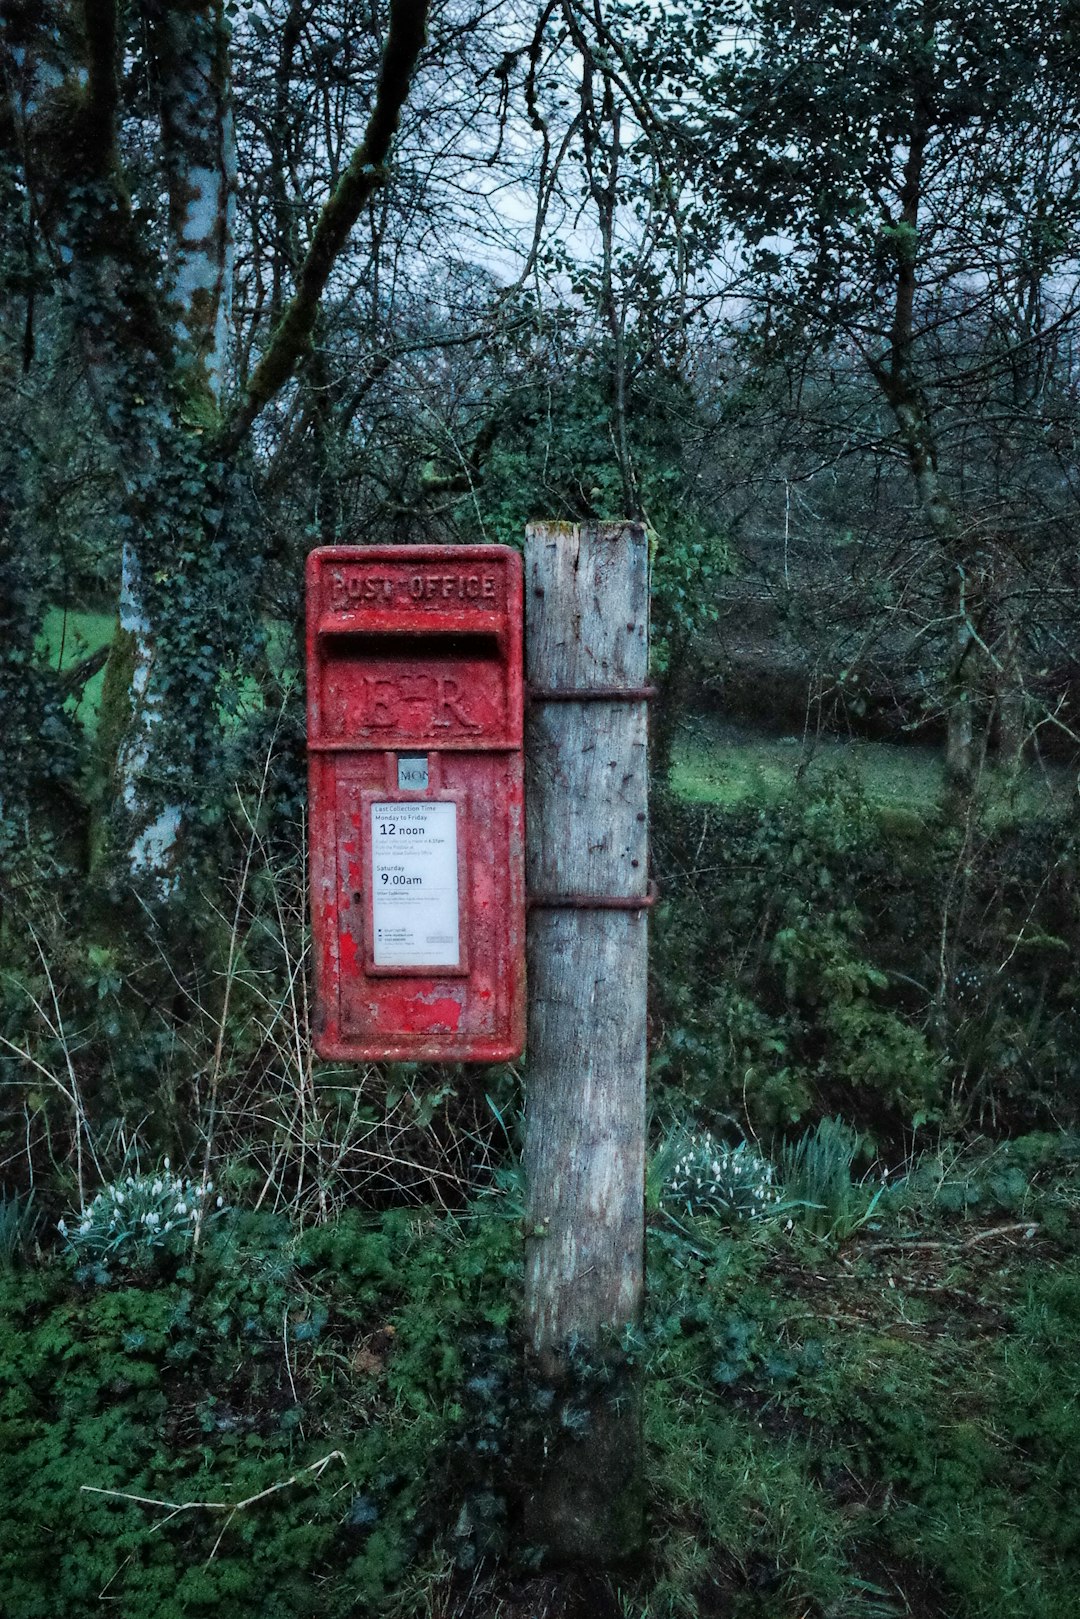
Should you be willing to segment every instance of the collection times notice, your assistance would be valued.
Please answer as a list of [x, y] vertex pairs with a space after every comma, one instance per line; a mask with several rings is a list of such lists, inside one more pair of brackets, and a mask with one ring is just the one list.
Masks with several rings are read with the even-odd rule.
[[421, 802], [385, 802], [371, 804], [373, 958], [374, 966], [457, 967], [460, 959], [457, 827], [457, 803], [430, 800]]

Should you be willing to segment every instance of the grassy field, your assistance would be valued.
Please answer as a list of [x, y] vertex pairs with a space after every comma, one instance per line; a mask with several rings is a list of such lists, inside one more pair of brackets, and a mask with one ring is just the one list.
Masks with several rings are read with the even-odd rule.
[[[38, 656], [59, 672], [68, 670], [107, 644], [111, 639], [116, 621], [115, 612], [78, 610], [53, 607], [46, 613], [37, 647]], [[104, 681], [104, 669], [100, 671], [69, 699], [70, 705], [88, 727], [95, 725]]]
[[[116, 621], [115, 612], [52, 607], [46, 613], [36, 648], [37, 656], [58, 671], [67, 671], [111, 641]], [[100, 670], [68, 699], [69, 710], [77, 714], [87, 730], [92, 731], [96, 726], [104, 679], [104, 670]], [[293, 678], [295, 649], [285, 623], [276, 620], [268, 625], [268, 657], [281, 679]], [[262, 698], [258, 683], [250, 675], [242, 682], [241, 694], [243, 705], [261, 706]], [[223, 724], [235, 723], [235, 716], [222, 713]]]
[[[689, 717], [677, 735], [670, 781], [675, 793], [692, 802], [735, 808], [753, 804], [775, 804], [791, 796], [799, 782], [814, 784], [830, 772], [841, 771], [855, 776], [869, 800], [883, 810], [895, 810], [918, 816], [932, 814], [941, 799], [944, 782], [942, 749], [923, 745], [796, 735], [776, 737], [711, 716]], [[993, 770], [986, 770], [984, 782], [987, 797], [1015, 816], [1038, 815], [1065, 804], [1076, 792], [1076, 772], [1056, 764], [1048, 766], [1029, 765], [1015, 781], [1007, 782]]]

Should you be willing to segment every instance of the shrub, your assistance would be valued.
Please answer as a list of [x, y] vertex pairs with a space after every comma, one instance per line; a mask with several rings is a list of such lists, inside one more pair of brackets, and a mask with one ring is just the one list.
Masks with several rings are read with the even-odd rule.
[[801, 1209], [801, 1220], [813, 1234], [842, 1240], [856, 1231], [871, 1217], [882, 1195], [881, 1187], [871, 1194], [865, 1184], [852, 1181], [852, 1168], [860, 1143], [858, 1133], [838, 1118], [828, 1118], [781, 1150], [781, 1166], [786, 1199]]

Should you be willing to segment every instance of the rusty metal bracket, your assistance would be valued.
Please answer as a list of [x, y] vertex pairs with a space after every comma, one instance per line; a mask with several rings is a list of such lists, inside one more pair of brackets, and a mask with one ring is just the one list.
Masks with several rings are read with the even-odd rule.
[[658, 688], [651, 684], [638, 687], [604, 687], [570, 688], [562, 687], [542, 688], [525, 683], [525, 695], [528, 702], [652, 701], [658, 694]]
[[619, 896], [588, 894], [560, 894], [530, 893], [527, 897], [528, 909], [570, 909], [636, 911], [650, 909], [657, 903], [659, 892], [656, 882], [650, 878], [645, 896]]

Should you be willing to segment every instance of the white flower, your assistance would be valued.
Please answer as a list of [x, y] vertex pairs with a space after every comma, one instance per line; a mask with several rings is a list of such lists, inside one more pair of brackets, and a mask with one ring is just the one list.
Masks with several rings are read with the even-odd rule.
[[223, 1208], [224, 1204], [224, 1200], [223, 1197], [219, 1195], [216, 1200], [216, 1207], [219, 1209]]
[[166, 1171], [170, 1169], [170, 1159], [167, 1155], [163, 1161], [163, 1165]]
[[66, 1237], [67, 1235], [67, 1226], [65, 1220], [61, 1218], [57, 1223], [57, 1228], [61, 1234]]

